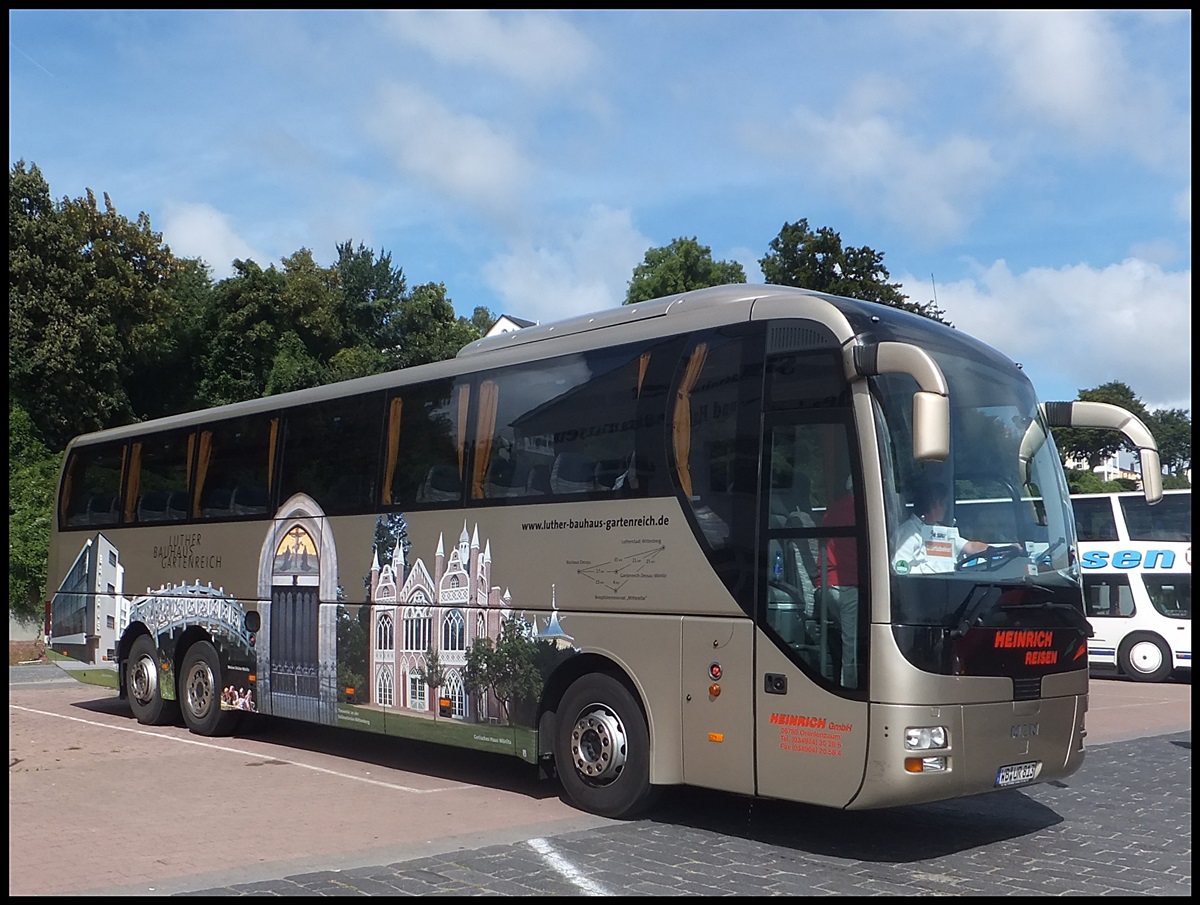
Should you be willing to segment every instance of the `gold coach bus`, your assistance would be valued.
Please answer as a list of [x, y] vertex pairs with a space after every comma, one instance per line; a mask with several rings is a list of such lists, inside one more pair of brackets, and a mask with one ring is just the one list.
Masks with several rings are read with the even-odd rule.
[[[1019, 365], [955, 328], [889, 307], [789, 287], [741, 285], [710, 288], [481, 339], [444, 362], [107, 430], [75, 439], [66, 451], [51, 547], [49, 600], [54, 648], [117, 668], [121, 694], [143, 724], [181, 720], [200, 735], [225, 734], [252, 712], [505, 753], [542, 767], [581, 809], [619, 818], [643, 812], [661, 786], [682, 784], [853, 810], [931, 801], [1068, 776], [1082, 764], [1088, 696], [1088, 635], [1071, 503], [1051, 427], [1119, 428], [1140, 448], [1149, 500], [1160, 495], [1157, 447], [1140, 421], [1113, 405], [1040, 402]], [[1005, 548], [965, 543], [952, 524], [956, 501], [1004, 499]], [[910, 500], [932, 484], [950, 491], [939, 524], [914, 522]], [[896, 554], [901, 534], [915, 527], [923, 558]]]

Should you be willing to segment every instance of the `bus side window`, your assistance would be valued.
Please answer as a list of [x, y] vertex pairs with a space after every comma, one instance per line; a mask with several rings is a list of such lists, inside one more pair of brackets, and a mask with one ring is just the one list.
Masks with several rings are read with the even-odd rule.
[[120, 517], [120, 491], [126, 444], [119, 442], [78, 449], [72, 453], [62, 492], [64, 501], [61, 515], [64, 526], [82, 526], [86, 525], [109, 526], [117, 524]]
[[190, 431], [176, 431], [147, 437], [135, 445], [136, 454], [131, 457], [126, 491], [137, 500], [132, 519], [138, 523], [183, 519], [188, 515], [186, 505], [189, 470], [194, 448], [194, 434]]
[[1084, 577], [1085, 600], [1088, 616], [1106, 618], [1132, 617], [1135, 608], [1128, 575], [1095, 575]]
[[644, 484], [638, 480], [637, 436], [643, 426], [638, 408], [646, 403], [643, 391], [650, 392], [647, 381], [653, 350], [643, 345], [629, 345], [561, 356], [550, 361], [497, 370], [479, 378], [478, 414], [473, 429], [475, 457], [469, 495], [474, 499], [510, 499], [543, 495], [633, 494], [643, 492]]
[[382, 502], [385, 507], [402, 509], [429, 504], [460, 503], [464, 468], [462, 422], [466, 414], [470, 388], [466, 378], [449, 379], [405, 387], [387, 399], [387, 428], [383, 443], [384, 460]]
[[[378, 503], [374, 498], [381, 444], [383, 393], [370, 393], [288, 410], [284, 413], [284, 440], [280, 462], [280, 498], [285, 501], [299, 492], [312, 497], [327, 514], [350, 514], [372, 511]], [[268, 503], [265, 484], [258, 484], [245, 488], [239, 487], [234, 498], [234, 512], [240, 514], [265, 513]]]
[[269, 505], [269, 490], [274, 475], [273, 463], [278, 433], [278, 419], [271, 414], [263, 413], [211, 424], [198, 433], [194, 486], [191, 491], [196, 511], [201, 518], [224, 519], [232, 516], [264, 513]]
[[1106, 541], [1119, 539], [1111, 502], [1108, 497], [1095, 497], [1093, 498], [1072, 498], [1072, 507], [1076, 522], [1078, 539], [1082, 541]]

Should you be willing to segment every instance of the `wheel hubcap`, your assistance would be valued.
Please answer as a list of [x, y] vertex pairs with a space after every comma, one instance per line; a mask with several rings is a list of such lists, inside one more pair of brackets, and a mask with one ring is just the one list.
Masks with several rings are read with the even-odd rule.
[[571, 731], [571, 751], [575, 768], [581, 777], [596, 785], [607, 785], [618, 778], [626, 762], [626, 735], [623, 725], [615, 713], [600, 705], [594, 705], [579, 716]]
[[186, 681], [186, 694], [189, 710], [198, 719], [204, 719], [214, 705], [215, 697], [215, 684], [213, 675], [207, 664], [202, 661], [194, 664], [188, 674]]
[[1156, 644], [1148, 642], [1139, 642], [1130, 650], [1130, 661], [1132, 665], [1140, 674], [1151, 674], [1160, 669], [1164, 661], [1161, 652]]
[[146, 656], [141, 656], [130, 666], [130, 694], [142, 705], [151, 703], [157, 694], [158, 686], [158, 673], [157, 666], [152, 657]]

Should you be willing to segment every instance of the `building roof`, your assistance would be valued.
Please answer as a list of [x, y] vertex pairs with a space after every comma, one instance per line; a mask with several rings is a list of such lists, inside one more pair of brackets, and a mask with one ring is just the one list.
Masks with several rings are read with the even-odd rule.
[[537, 325], [537, 322], [506, 314], [501, 314], [485, 335], [490, 336], [513, 331], [526, 327]]

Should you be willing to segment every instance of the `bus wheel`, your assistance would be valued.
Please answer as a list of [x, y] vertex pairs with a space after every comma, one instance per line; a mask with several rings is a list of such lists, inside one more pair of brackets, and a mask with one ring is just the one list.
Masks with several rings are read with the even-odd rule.
[[157, 647], [150, 635], [141, 635], [133, 643], [125, 674], [126, 695], [133, 713], [138, 722], [145, 725], [166, 725], [174, 722], [179, 714], [177, 702], [165, 700], [161, 693], [161, 674]]
[[1119, 662], [1122, 672], [1134, 680], [1144, 682], [1160, 682], [1167, 678], [1173, 667], [1171, 651], [1165, 642], [1156, 635], [1148, 633], [1134, 633], [1128, 637], [1122, 645], [1119, 654]]
[[233, 729], [239, 712], [223, 710], [220, 702], [221, 688], [220, 683], [221, 669], [218, 655], [212, 644], [207, 641], [197, 641], [187, 650], [180, 673], [180, 705], [185, 723], [192, 733], [207, 736], [228, 735]]
[[607, 817], [624, 818], [636, 816], [652, 803], [656, 791], [649, 781], [649, 735], [646, 721], [635, 698], [623, 684], [611, 676], [597, 673], [583, 676], [568, 688], [558, 709], [555, 744], [555, 756], [557, 771], [567, 797], [581, 809]]

